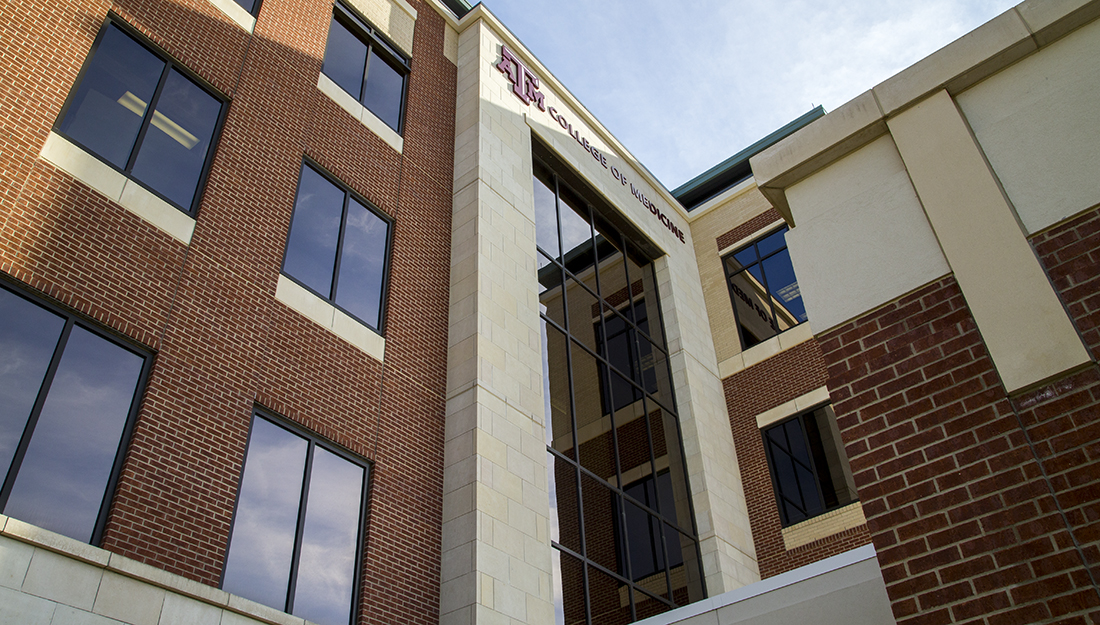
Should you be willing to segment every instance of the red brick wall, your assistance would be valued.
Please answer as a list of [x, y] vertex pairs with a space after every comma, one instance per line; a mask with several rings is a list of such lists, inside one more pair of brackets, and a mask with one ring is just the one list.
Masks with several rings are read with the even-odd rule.
[[[6, 77], [0, 95], [0, 271], [156, 351], [154, 365], [114, 500], [103, 547], [210, 585], [219, 584], [252, 409], [260, 404], [374, 461], [359, 619], [361, 623], [436, 623], [438, 618], [443, 440], [456, 69], [442, 54], [445, 23], [431, 6], [419, 2], [402, 154], [397, 153], [316, 89], [332, 9], [329, 0], [265, 0], [253, 35], [244, 32], [205, 0], [134, 0], [44, 3], [15, 0], [0, 19], [0, 64]], [[109, 9], [232, 100], [189, 247], [185, 246], [36, 157]], [[308, 155], [394, 218], [384, 365], [274, 299], [303, 155]]]
[[788, 551], [785, 546], [781, 532], [782, 528], [761, 434], [755, 417], [759, 414], [825, 385], [826, 379], [825, 365], [816, 341], [812, 339], [729, 377], [723, 381], [726, 402], [733, 434], [738, 464], [744, 488], [758, 564], [762, 579], [776, 575], [868, 543], [870, 539], [865, 526], [857, 527]]
[[716, 238], [716, 244], [719, 252], [765, 228], [782, 220], [780, 215], [775, 209], [769, 209], [755, 217], [724, 234]]
[[1045, 232], [1032, 237], [1031, 241], [1052, 282], [1091, 351], [1094, 359], [1100, 359], [1100, 207], [1095, 207]]
[[898, 623], [1096, 623], [1100, 595], [1084, 563], [1099, 563], [1096, 494], [1100, 380], [1095, 367], [1012, 400], [1006, 395], [956, 282], [950, 276], [818, 337], [827, 366], [832, 399]]

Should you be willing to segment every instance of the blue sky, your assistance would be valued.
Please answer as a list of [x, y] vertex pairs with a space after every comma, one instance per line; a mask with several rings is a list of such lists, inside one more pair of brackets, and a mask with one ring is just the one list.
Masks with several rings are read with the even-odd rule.
[[770, 0], [751, 2], [720, 0], [659, 1], [655, 0], [558, 0], [550, 3], [527, 0], [486, 0], [485, 4], [617, 138], [671, 190], [821, 103], [828, 112], [1016, 4], [1009, 0]]

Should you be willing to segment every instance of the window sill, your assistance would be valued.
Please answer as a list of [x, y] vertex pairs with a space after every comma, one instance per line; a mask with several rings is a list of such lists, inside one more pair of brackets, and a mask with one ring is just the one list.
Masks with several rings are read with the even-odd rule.
[[320, 73], [317, 88], [355, 118], [364, 126], [384, 141], [400, 154], [403, 150], [403, 137], [392, 129], [384, 122], [324, 74]]
[[849, 529], [866, 524], [866, 519], [860, 502], [856, 501], [848, 505], [822, 514], [785, 528], [781, 530], [786, 550], [791, 550], [828, 537]]
[[236, 24], [249, 33], [253, 33], [256, 22], [256, 18], [249, 13], [233, 0], [208, 0], [214, 7], [220, 10]]
[[783, 332], [719, 363], [719, 377], [724, 380], [730, 376], [770, 358], [784, 351], [813, 338], [813, 332], [808, 321], [798, 325]]
[[51, 132], [40, 153], [42, 158], [152, 225], [178, 240], [185, 245], [189, 245], [195, 226], [195, 220], [167, 202], [157, 197], [143, 187], [60, 135]]
[[41, 598], [41, 602], [51, 609], [51, 604], [69, 606], [77, 611], [124, 618], [154, 608], [160, 612], [171, 606], [181, 609], [190, 608], [189, 614], [205, 613], [214, 622], [230, 622], [224, 615], [232, 613], [245, 623], [289, 625], [305, 625], [302, 619], [215, 588], [18, 520], [0, 514], [0, 549], [4, 554], [4, 572], [10, 580], [22, 580], [12, 590]]
[[276, 299], [301, 314], [324, 327], [378, 361], [384, 361], [385, 339], [363, 324], [293, 281], [284, 275], [280, 275], [276, 291]]

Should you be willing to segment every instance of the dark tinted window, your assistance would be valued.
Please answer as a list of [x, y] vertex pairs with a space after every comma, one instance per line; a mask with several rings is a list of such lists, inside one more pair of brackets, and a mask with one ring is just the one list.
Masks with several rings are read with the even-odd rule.
[[367, 470], [366, 464], [325, 448], [317, 441], [256, 415], [253, 421], [223, 578], [223, 589], [324, 625], [346, 625], [351, 622], [361, 550]]
[[398, 57], [391, 47], [383, 42], [374, 30], [347, 10], [338, 5], [335, 9], [328, 36], [322, 72], [359, 101], [370, 111], [395, 131], [401, 133], [404, 105], [405, 83], [408, 71], [408, 63], [403, 59]]
[[258, 11], [260, 3], [260, 0], [235, 0], [239, 5], [252, 15], [256, 15]]
[[52, 311], [0, 286], [0, 351], [7, 362], [0, 369], [0, 464], [5, 472], [0, 504], [5, 514], [85, 542], [95, 541], [102, 530], [109, 499], [109, 487], [117, 471], [125, 436], [136, 410], [139, 387], [147, 359], [76, 322], [74, 318]]
[[188, 212], [193, 212], [221, 117], [224, 103], [169, 62], [163, 59], [112, 23], [108, 23], [101, 33], [58, 126], [60, 132], [172, 203]]
[[791, 525], [848, 504], [858, 499], [831, 411], [827, 406], [788, 420], [763, 430], [766, 453], [773, 480], [778, 508], [783, 526]]
[[381, 330], [383, 295], [387, 262], [390, 223], [344, 187], [331, 180], [307, 164], [303, 164], [297, 197], [284, 260], [283, 273], [333, 303], [376, 330]]
[[788, 229], [784, 227], [726, 256], [723, 261], [732, 303], [739, 328], [743, 350], [748, 348], [800, 323], [806, 321], [807, 317], [785, 241], [785, 235]]

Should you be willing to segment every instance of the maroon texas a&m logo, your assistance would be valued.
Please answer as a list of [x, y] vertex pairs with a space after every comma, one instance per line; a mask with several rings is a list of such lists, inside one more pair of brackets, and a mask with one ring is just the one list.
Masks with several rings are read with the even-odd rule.
[[530, 105], [533, 101], [539, 109], [545, 111], [544, 95], [538, 90], [540, 86], [539, 78], [528, 69], [507, 47], [502, 45], [501, 60], [496, 66], [501, 72], [505, 74], [513, 85], [513, 91], [525, 104]]

